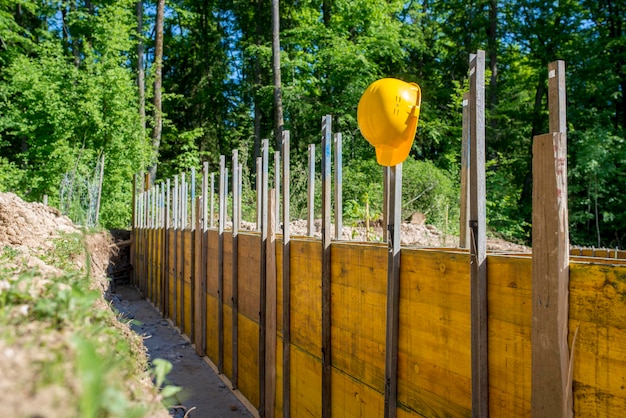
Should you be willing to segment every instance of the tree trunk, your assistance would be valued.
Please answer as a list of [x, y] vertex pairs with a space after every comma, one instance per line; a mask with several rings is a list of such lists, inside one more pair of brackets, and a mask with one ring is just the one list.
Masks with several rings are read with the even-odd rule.
[[493, 135], [497, 130], [497, 119], [495, 116], [497, 105], [497, 54], [498, 50], [497, 35], [497, 25], [498, 21], [497, 12], [497, 0], [490, 0], [489, 7], [488, 49], [489, 63], [491, 72], [489, 90], [489, 99], [488, 108], [490, 111], [489, 122]]
[[146, 117], [145, 112], [145, 82], [144, 59], [144, 46], [142, 32], [143, 34], [143, 1], [141, 0], [136, 3], [137, 25], [137, 33], [138, 37], [137, 52], [137, 81], [139, 96], [139, 111], [141, 122], [142, 132], [145, 134], [146, 125], [145, 120]]
[[280, 25], [279, 0], [272, 0], [272, 39], [273, 61], [274, 91], [275, 130], [276, 148], [278, 151], [281, 147], [282, 139], [282, 134], [284, 123], [283, 114], [281, 76], [280, 55]]
[[155, 42], [154, 65], [155, 70], [154, 93], [154, 126], [152, 132], [153, 163], [149, 171], [151, 184], [153, 184], [156, 178], [157, 167], [158, 163], [158, 156], [162, 132], [162, 97], [161, 93], [162, 83], [163, 38], [163, 24], [165, 0], [158, 0], [155, 24]]
[[[253, 172], [256, 172], [256, 159], [260, 156], [261, 144], [261, 125], [262, 115], [260, 107], [260, 98], [258, 97], [261, 83], [261, 73], [260, 58], [256, 56], [254, 63], [254, 142], [254, 159], [252, 163]], [[262, 0], [257, 0], [256, 9], [256, 43], [258, 48], [262, 42], [262, 24], [261, 20], [262, 10]]]

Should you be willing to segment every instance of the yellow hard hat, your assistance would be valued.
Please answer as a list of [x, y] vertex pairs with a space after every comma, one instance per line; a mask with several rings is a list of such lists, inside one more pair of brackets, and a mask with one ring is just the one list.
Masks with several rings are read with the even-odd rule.
[[415, 134], [419, 118], [421, 99], [421, 89], [416, 83], [409, 83], [395, 78], [385, 78], [376, 81], [369, 85], [359, 101], [357, 112], [358, 125], [362, 134], [375, 149], [378, 163], [384, 166], [394, 166], [404, 161], [409, 154]]

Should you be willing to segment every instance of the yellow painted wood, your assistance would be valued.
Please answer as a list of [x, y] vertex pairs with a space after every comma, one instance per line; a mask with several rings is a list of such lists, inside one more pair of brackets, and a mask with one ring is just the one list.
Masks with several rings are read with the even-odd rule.
[[218, 261], [217, 253], [218, 241], [218, 234], [216, 230], [207, 230], [208, 237], [207, 242], [208, 251], [207, 249], [207, 294], [217, 298], [218, 288], [218, 284], [217, 275], [218, 269], [217, 265]]
[[291, 416], [300, 418], [313, 417], [321, 417], [321, 377], [322, 367], [321, 360], [304, 351], [292, 345], [292, 349], [290, 350], [291, 358]]
[[217, 304], [217, 300], [214, 296], [207, 295], [206, 298], [207, 315], [206, 322], [206, 354], [214, 364], [217, 364], [218, 356], [218, 349]]
[[224, 232], [224, 249], [223, 256], [224, 254], [223, 267], [223, 281], [224, 305], [232, 306], [232, 233], [228, 232]]
[[293, 308], [291, 315], [292, 327], [291, 337], [292, 343], [321, 360], [321, 244], [317, 241], [299, 240], [292, 239], [291, 244], [291, 293]]
[[402, 250], [400, 266], [400, 321], [398, 363], [398, 400], [404, 409], [428, 416], [471, 416], [471, 385], [469, 256], [465, 254], [417, 250]]
[[387, 248], [382, 246], [338, 244], [331, 247], [331, 322], [332, 366], [382, 393], [384, 389], [385, 363], [386, 294]]
[[333, 368], [332, 371], [332, 415], [337, 417], [348, 418], [379, 418], [384, 416], [384, 398], [383, 394], [359, 381], [355, 380], [350, 376], [340, 372]]
[[487, 278], [488, 284], [489, 321], [488, 327], [489, 337], [489, 355], [490, 411], [494, 414], [505, 416], [530, 416], [531, 408], [532, 349], [531, 345], [532, 301], [532, 260], [528, 257], [515, 257], [490, 255], [487, 260], [488, 270]]
[[[404, 248], [401, 255], [398, 417], [433, 416], [471, 416], [471, 399], [469, 281], [469, 258], [468, 253]], [[332, 391], [334, 416], [381, 416], [383, 406], [386, 280], [386, 246], [334, 242], [332, 249]], [[626, 407], [626, 267], [621, 260], [594, 258], [592, 263], [578, 262], [574, 250], [570, 272], [570, 345], [575, 329], [579, 327], [574, 360], [574, 406], [577, 416], [613, 417], [622, 415]], [[528, 256], [488, 255], [490, 410], [492, 416], [530, 416], [531, 350], [531, 261]], [[292, 301], [291, 392], [291, 417], [321, 417], [321, 244], [316, 240], [292, 239], [291, 282]], [[258, 405], [258, 285], [260, 237], [257, 233], [239, 235], [239, 389], [254, 405]], [[171, 269], [164, 271], [161, 232], [143, 234], [136, 256], [144, 258], [153, 300], [159, 302], [162, 278], [169, 281], [169, 318], [173, 317], [173, 286], [175, 272], [183, 280], [181, 262], [178, 273], [173, 271], [173, 245], [167, 253]], [[217, 302], [216, 257], [217, 231], [210, 231], [208, 262], [207, 325], [207, 356], [217, 362]], [[232, 377], [231, 242], [228, 233], [224, 243], [224, 373]], [[275, 415], [282, 416], [282, 271], [277, 269], [277, 378]], [[192, 268], [189, 264], [185, 269], [185, 333], [189, 333], [192, 296], [189, 286]], [[282, 247], [277, 240], [277, 264], [282, 265]], [[191, 246], [188, 240], [185, 251], [190, 258]], [[174, 233], [169, 231], [169, 240], [173, 244]]]
[[282, 417], [283, 415], [283, 351], [283, 341], [281, 337], [277, 337], [276, 368], [276, 384], [275, 399], [274, 406], [275, 404], [274, 415], [276, 417]]
[[190, 283], [186, 282], [185, 281], [184, 286], [185, 291], [184, 292], [184, 328], [183, 332], [188, 336], [192, 335], [191, 334], [191, 308], [193, 301], [193, 296], [191, 291], [191, 287]]
[[276, 301], [277, 305], [276, 309], [277, 321], [277, 335], [282, 337], [283, 323], [283, 259], [282, 238], [278, 236], [276, 238], [276, 263], [277, 269], [276, 276], [277, 290]]
[[574, 408], [576, 416], [600, 416], [605, 417], [622, 416], [626, 410], [626, 266], [611, 266], [595, 264], [571, 263], [570, 268], [570, 347], [574, 332], [578, 327], [578, 334], [574, 354]]
[[259, 385], [258, 380], [259, 376], [258, 359], [258, 355], [259, 325], [244, 315], [239, 314], [238, 324], [239, 328], [238, 359], [239, 357], [239, 383], [238, 388], [247, 399], [258, 409], [259, 404]]
[[223, 372], [228, 378], [232, 380], [232, 321], [232, 307], [224, 303], [223, 307], [224, 319], [223, 327], [224, 325], [224, 333]]
[[261, 242], [259, 234], [247, 234], [241, 233], [238, 235], [239, 243], [239, 278], [238, 276], [239, 313], [245, 316], [258, 324], [259, 320], [260, 302], [260, 248]]

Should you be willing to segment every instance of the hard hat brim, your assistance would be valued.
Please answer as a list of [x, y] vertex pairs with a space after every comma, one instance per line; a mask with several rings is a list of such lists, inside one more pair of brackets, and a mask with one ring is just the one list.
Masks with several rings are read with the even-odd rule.
[[397, 165], [405, 161], [409, 154], [412, 147], [413, 142], [413, 138], [411, 138], [394, 147], [382, 146], [375, 147], [377, 161], [380, 165], [389, 167]]

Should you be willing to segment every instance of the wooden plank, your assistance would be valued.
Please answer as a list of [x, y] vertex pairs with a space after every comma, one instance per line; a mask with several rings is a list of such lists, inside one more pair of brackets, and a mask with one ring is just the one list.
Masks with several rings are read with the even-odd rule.
[[194, 283], [193, 294], [194, 300], [193, 304], [194, 308], [193, 317], [194, 317], [193, 326], [194, 331], [191, 339], [194, 343], [196, 353], [200, 356], [205, 356], [202, 347], [202, 329], [203, 325], [202, 316], [202, 299], [205, 294], [203, 290], [202, 278], [203, 272], [202, 264], [204, 263], [204, 259], [202, 255], [203, 245], [203, 224], [204, 220], [202, 214], [203, 201], [202, 196], [198, 196], [195, 204], [197, 216], [196, 220], [196, 224], [194, 232], [194, 275], [193, 279]]
[[293, 379], [291, 388], [293, 396], [292, 410], [293, 416], [300, 418], [317, 417], [323, 417], [321, 409], [322, 401], [321, 386], [321, 364], [318, 357], [300, 349], [296, 346], [292, 345], [291, 353], [292, 361], [292, 373]]
[[335, 197], [335, 207], [335, 240], [342, 240], [343, 220], [342, 191], [343, 172], [342, 146], [342, 133], [335, 133], [333, 137], [335, 148], [334, 146], [335, 164], [334, 181], [335, 185], [334, 189]]
[[218, 237], [217, 260], [217, 291], [218, 339], [218, 354], [217, 367], [219, 372], [223, 373], [224, 345], [224, 314], [223, 310], [224, 294], [224, 232], [226, 220], [226, 179], [225, 156], [221, 154], [220, 159], [219, 201]]
[[208, 233], [207, 231], [209, 222], [208, 219], [208, 200], [209, 196], [208, 191], [209, 184], [208, 179], [208, 162], [203, 162], [203, 169], [202, 192], [202, 205], [203, 221], [201, 245], [201, 296], [202, 294], [200, 308], [201, 322], [201, 355], [205, 355], [207, 348], [206, 322], [207, 310], [206, 302], [207, 286], [207, 261], [209, 257], [207, 253], [208, 245]]
[[190, 315], [190, 322], [189, 324], [190, 332], [189, 336], [191, 341], [195, 341], [195, 334], [196, 328], [195, 323], [196, 315], [195, 313], [196, 307], [200, 305], [195, 303], [196, 299], [196, 278], [197, 274], [196, 263], [196, 250], [198, 247], [196, 237], [196, 226], [197, 228], [196, 215], [199, 206], [196, 201], [196, 196], [195, 192], [196, 186], [196, 176], [195, 167], [192, 167], [191, 172], [191, 187], [190, 191], [191, 215], [191, 222], [190, 227], [191, 231], [190, 254], [190, 276], [191, 284], [190, 288], [191, 294]]
[[326, 115], [322, 119], [322, 232], [322, 268], [321, 283], [322, 289], [321, 293], [322, 319], [322, 416], [331, 417], [332, 396], [331, 387], [331, 364], [332, 360], [331, 343], [331, 260], [331, 180], [331, 155], [332, 133], [332, 119], [330, 115]]
[[468, 179], [469, 175], [469, 163], [470, 159], [469, 152], [469, 101], [470, 97], [469, 93], [464, 93], [463, 99], [462, 134], [461, 168], [460, 179], [460, 223], [459, 248], [470, 248], [470, 234], [468, 234], [468, 224], [467, 220], [470, 212], [469, 203], [470, 189], [470, 184]]
[[291, 311], [290, 266], [290, 159], [290, 132], [286, 130], [282, 134], [283, 140], [282, 145], [283, 167], [283, 226], [282, 255], [282, 321], [283, 343], [283, 384], [282, 388], [283, 394], [283, 418], [290, 418], [291, 398], [291, 321], [290, 317]]
[[[575, 354], [573, 374], [574, 400], [575, 416], [599, 416], [606, 417], [621, 416], [626, 408], [626, 266], [621, 265], [609, 267], [605, 265], [571, 262], [570, 267], [569, 297], [570, 305], [569, 317], [571, 330], [576, 329], [577, 337], [574, 348]], [[571, 345], [574, 332], [570, 332]]]
[[308, 149], [308, 180], [307, 219], [307, 236], [313, 236], [314, 230], [314, 211], [315, 181], [315, 144], [309, 144]]
[[239, 288], [238, 281], [239, 277], [238, 270], [238, 239], [240, 223], [240, 204], [239, 185], [241, 172], [239, 171], [238, 154], [238, 150], [233, 150], [232, 155], [233, 179], [233, 188], [232, 192], [233, 196], [233, 212], [232, 217], [233, 221], [232, 236], [232, 277], [231, 281], [232, 289], [232, 338], [232, 372], [231, 381], [234, 390], [238, 385], [238, 320], [239, 312], [238, 307], [239, 301], [238, 292]]
[[[321, 290], [320, 283], [322, 260], [322, 251], [318, 241], [310, 241], [302, 239], [291, 239], [291, 298], [299, 303], [292, 305], [291, 320], [292, 331], [291, 332], [292, 344], [310, 353], [321, 361]], [[292, 370], [291, 374], [295, 376], [295, 370]]]
[[469, 104], [470, 126], [470, 188], [471, 194], [469, 225], [472, 238], [471, 247], [471, 311], [472, 319], [471, 323], [472, 333], [472, 416], [477, 417], [489, 417], [488, 327], [487, 296], [486, 231], [486, 197], [485, 174], [485, 78], [484, 74], [485, 62], [485, 52], [480, 50], [475, 54], [470, 54], [470, 100]]
[[533, 267], [532, 390], [532, 407], [533, 417], [572, 417], [571, 382], [569, 382], [569, 351], [567, 338], [568, 326], [569, 243], [567, 205], [567, 170], [566, 139], [564, 133], [553, 133], [535, 137], [533, 145], [533, 254], [532, 263]]
[[266, 380], [265, 382], [267, 368], [265, 363], [266, 359], [266, 336], [267, 330], [266, 313], [266, 298], [267, 290], [266, 286], [267, 274], [267, 260], [266, 256], [268, 227], [267, 223], [268, 215], [268, 175], [268, 139], [263, 139], [262, 144], [261, 177], [260, 214], [261, 239], [260, 254], [259, 296], [260, 303], [259, 318], [259, 393], [260, 398], [259, 409], [259, 414], [261, 418], [265, 418], [266, 406]]
[[387, 252], [387, 286], [386, 309], [386, 334], [385, 357], [385, 383], [384, 414], [385, 418], [395, 418], [397, 414], [398, 364], [399, 305], [400, 279], [400, 233], [402, 198], [402, 163], [391, 167], [389, 181], [389, 212], [388, 225], [386, 226], [388, 251]]
[[401, 254], [400, 325], [400, 334], [398, 352], [398, 416], [408, 416], [401, 412], [413, 411], [423, 416], [470, 416], [472, 404], [471, 389], [471, 344], [470, 283], [468, 279], [470, 255], [461, 253], [415, 249], [403, 249]]
[[178, 237], [179, 235], [178, 231], [180, 227], [179, 223], [180, 209], [180, 196], [178, 175], [174, 176], [173, 208], [173, 226], [174, 230], [173, 249], [174, 254], [173, 267], [174, 274], [173, 275], [173, 314], [172, 318], [174, 325], [178, 325], [178, 291], [179, 283], [178, 285], [179, 269], [179, 241]]
[[257, 194], [256, 209], [256, 230], [261, 231], [263, 215], [262, 208], [262, 186], [263, 176], [262, 172], [263, 170], [263, 166], [262, 157], [257, 157], [256, 162], [256, 190]]
[[[353, 245], [346, 242], [332, 244], [332, 304], [333, 320], [332, 337], [333, 369], [337, 370], [363, 385], [372, 388], [380, 393], [380, 408], [382, 417], [384, 400], [383, 395], [385, 387], [385, 313], [386, 281], [381, 279], [387, 275], [387, 247], [382, 245]], [[338, 392], [333, 387], [333, 394]], [[333, 405], [337, 402], [333, 397]], [[343, 416], [342, 412], [337, 416]]]
[[185, 278], [187, 271], [186, 265], [187, 263], [186, 250], [188, 247], [186, 242], [186, 238], [187, 208], [187, 196], [188, 198], [187, 188], [186, 173], [182, 172], [181, 175], [181, 186], [180, 190], [181, 194], [181, 198], [180, 202], [181, 206], [181, 223], [180, 225], [181, 233], [181, 286], [180, 287], [181, 291], [179, 307], [180, 309], [180, 328], [182, 333], [185, 333], [186, 325], [186, 317], [185, 313], [187, 309], [186, 300], [186, 293]]
[[258, 362], [259, 340], [258, 336], [259, 332], [259, 324], [241, 313], [238, 319], [240, 330], [238, 349], [239, 365], [240, 370], [239, 377], [238, 389], [255, 407], [260, 408], [259, 379], [259, 364]]
[[266, 311], [265, 366], [266, 370], [265, 377], [265, 416], [268, 418], [273, 418], [274, 416], [276, 389], [276, 359], [277, 311], [276, 313], [277, 303], [276, 240], [275, 232], [276, 222], [276, 209], [275, 190], [270, 190], [268, 196], [267, 226], [266, 255]]

